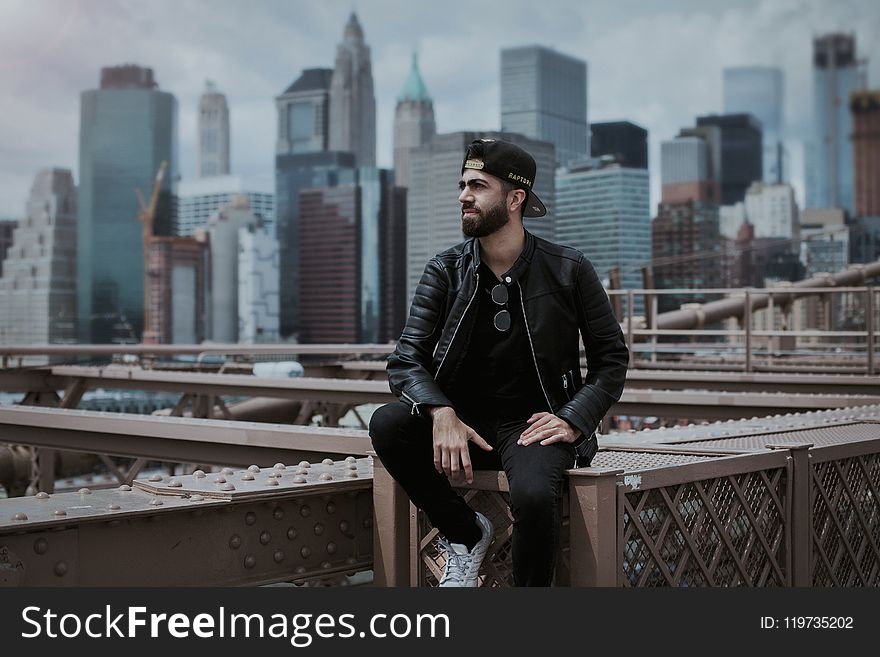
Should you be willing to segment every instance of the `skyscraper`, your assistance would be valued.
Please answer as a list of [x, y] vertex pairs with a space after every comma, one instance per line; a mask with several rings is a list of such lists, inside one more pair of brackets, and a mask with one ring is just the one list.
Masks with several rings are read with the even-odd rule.
[[[660, 203], [657, 216], [652, 220], [652, 265], [655, 285], [657, 289], [674, 288], [715, 288], [721, 285], [721, 247], [718, 206], [697, 201], [687, 201], [676, 203]], [[683, 294], [679, 295], [664, 295], [659, 298], [659, 312], [677, 309], [681, 304], [694, 302], [701, 303], [710, 299], [705, 295]]]
[[246, 343], [273, 343], [279, 341], [279, 250], [274, 228], [261, 222], [254, 214], [254, 221], [239, 229], [238, 282], [238, 341]]
[[756, 67], [725, 68], [723, 72], [723, 110], [725, 114], [750, 114], [760, 121], [762, 132], [763, 181], [769, 184], [780, 184], [786, 179], [783, 169], [783, 124], [784, 78], [782, 70], [774, 67]]
[[330, 89], [333, 73], [331, 69], [314, 68], [305, 70], [276, 100], [279, 130], [275, 163], [275, 204], [276, 232], [280, 249], [280, 334], [285, 338], [295, 335], [299, 328], [299, 260], [300, 254], [299, 235], [299, 193], [301, 189], [330, 186], [354, 180], [354, 155], [349, 152], [329, 152]]
[[651, 257], [651, 229], [649, 177], [646, 168], [626, 168], [616, 164], [603, 165], [599, 160], [588, 160], [556, 171], [556, 242], [580, 249], [591, 261], [601, 277], [607, 277], [611, 269], [617, 266], [620, 270], [622, 288], [637, 289], [642, 287], [641, 267], [650, 265]]
[[363, 167], [375, 166], [376, 137], [376, 106], [371, 68], [370, 49], [365, 43], [363, 31], [353, 11], [344, 30], [343, 41], [338, 45], [335, 65], [330, 86], [329, 131], [329, 150], [354, 153], [356, 166]]
[[0, 343], [37, 343], [74, 342], [76, 338], [76, 190], [71, 172], [65, 169], [48, 169], [39, 172], [33, 182], [24, 217], [14, 231], [12, 244], [2, 265], [2, 276], [0, 280]]
[[[384, 262], [405, 259], [394, 239], [401, 231], [392, 224], [402, 222], [404, 218], [395, 199], [392, 171], [360, 167], [355, 181], [331, 187], [304, 189], [300, 192], [301, 262], [301, 336], [303, 342], [321, 343], [390, 341], [397, 338], [402, 327], [404, 301], [400, 281], [389, 281], [388, 277], [394, 275], [394, 268], [383, 267]], [[390, 314], [397, 318], [398, 325], [391, 327], [384, 318]], [[393, 309], [387, 305], [389, 300], [399, 308]], [[397, 294], [388, 289], [397, 286]]]
[[816, 181], [818, 185], [817, 193], [810, 197], [811, 207], [825, 208], [834, 207], [844, 209], [850, 214], [854, 212], [853, 148], [850, 138], [853, 128], [849, 102], [850, 95], [861, 87], [854, 34], [833, 33], [814, 38], [813, 54], [814, 128], [814, 140], [817, 146], [816, 159]]
[[407, 320], [410, 300], [407, 296], [407, 189], [396, 185], [389, 188], [386, 197], [386, 206], [380, 213], [380, 243], [379, 256], [380, 278], [382, 289], [380, 331], [379, 342], [397, 341]]
[[407, 196], [407, 300], [410, 300], [427, 261], [437, 253], [464, 240], [461, 230], [461, 207], [458, 201], [458, 187], [463, 159], [468, 144], [475, 139], [483, 138], [503, 139], [517, 144], [529, 152], [535, 159], [537, 168], [534, 190], [547, 208], [547, 215], [539, 218], [525, 218], [525, 227], [535, 235], [551, 240], [555, 237], [554, 175], [556, 158], [553, 145], [510, 133], [486, 132], [456, 132], [438, 135], [421, 147], [413, 149], [411, 155], [411, 178]]
[[350, 183], [333, 187], [301, 190], [300, 197], [301, 256], [300, 291], [301, 343], [360, 343], [359, 273], [361, 258], [358, 213], [358, 189], [356, 184]]
[[225, 95], [218, 91], [212, 82], [207, 81], [205, 91], [201, 97], [199, 105], [199, 114], [198, 137], [199, 144], [198, 155], [198, 177], [204, 177], [228, 175], [230, 171], [230, 144], [229, 111]]
[[281, 336], [286, 338], [299, 332], [300, 290], [300, 259], [301, 255], [299, 213], [300, 209], [299, 196], [301, 190], [308, 188], [327, 187], [354, 182], [355, 176], [354, 157], [351, 153], [329, 152], [317, 152], [276, 156], [276, 210], [277, 232], [280, 249], [280, 290]]
[[138, 220], [139, 206], [135, 190], [140, 190], [148, 200], [161, 162], [168, 161], [168, 169], [162, 181], [154, 231], [156, 235], [171, 235], [170, 189], [177, 172], [176, 138], [177, 102], [172, 94], [158, 90], [152, 69], [129, 65], [102, 69], [100, 89], [83, 91], [81, 98], [77, 290], [79, 339], [84, 342], [138, 341], [143, 327], [144, 277], [142, 225]]
[[613, 122], [595, 123], [590, 125], [591, 136], [590, 141], [592, 157], [612, 156], [621, 167], [648, 169], [648, 157], [647, 130], [628, 121]]
[[855, 215], [861, 217], [880, 217], [880, 91], [865, 91], [852, 94], [850, 101], [850, 108], [853, 122], [852, 143], [854, 158], [854, 191], [855, 195], [854, 210]]
[[[727, 205], [744, 200], [746, 191], [753, 182], [763, 180], [762, 166], [763, 158], [761, 125], [755, 118], [748, 114], [727, 114], [698, 117], [696, 131], [708, 127], [717, 127], [720, 131], [720, 174], [714, 178], [720, 183], [721, 203]], [[683, 130], [682, 135], [693, 131]]]
[[540, 46], [528, 46], [501, 50], [501, 128], [503, 132], [517, 133], [536, 140], [548, 142], [555, 146], [557, 164], [563, 165], [572, 160], [585, 158], [590, 155], [589, 128], [587, 120], [587, 62]]
[[394, 169], [396, 184], [402, 187], [408, 187], [409, 183], [410, 149], [424, 144], [436, 135], [436, 126], [434, 114], [433, 103], [418, 69], [417, 57], [415, 52], [412, 57], [412, 66], [408, 77], [397, 100], [394, 123]]
[[854, 155], [854, 172], [855, 216], [849, 219], [850, 262], [857, 263], [873, 262], [880, 258], [880, 91], [863, 91], [852, 94], [850, 98], [850, 108], [853, 122], [852, 143]]
[[674, 203], [692, 201], [717, 204], [720, 199], [719, 185], [714, 175], [712, 148], [709, 140], [702, 135], [679, 136], [661, 143], [661, 164], [662, 202], [667, 203]]
[[212, 216], [206, 229], [209, 236], [211, 255], [209, 282], [210, 290], [208, 338], [216, 342], [254, 342], [266, 340], [276, 341], [278, 337], [278, 250], [275, 238], [252, 211], [245, 196], [238, 196], [231, 204]]

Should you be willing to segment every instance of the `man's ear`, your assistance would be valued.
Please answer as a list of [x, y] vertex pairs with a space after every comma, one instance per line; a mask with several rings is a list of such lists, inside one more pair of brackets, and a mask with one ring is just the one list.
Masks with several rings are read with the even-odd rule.
[[515, 211], [518, 207], [523, 210], [526, 197], [526, 192], [521, 189], [517, 188], [511, 191], [513, 196], [508, 195], [508, 207], [510, 212]]

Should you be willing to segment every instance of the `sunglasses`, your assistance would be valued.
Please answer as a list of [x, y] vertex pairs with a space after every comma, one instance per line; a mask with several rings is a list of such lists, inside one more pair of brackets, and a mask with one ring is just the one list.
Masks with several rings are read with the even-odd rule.
[[[504, 332], [510, 329], [511, 325], [511, 317], [510, 312], [504, 307], [493, 317], [493, 325], [499, 332]], [[509, 296], [507, 287], [500, 283], [491, 289], [491, 297], [493, 302], [501, 306], [506, 306]]]

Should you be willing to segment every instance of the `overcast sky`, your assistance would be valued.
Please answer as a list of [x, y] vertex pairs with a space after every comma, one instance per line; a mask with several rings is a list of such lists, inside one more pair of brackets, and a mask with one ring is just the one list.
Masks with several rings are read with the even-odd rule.
[[793, 138], [806, 136], [811, 116], [811, 37], [829, 31], [855, 32], [859, 54], [868, 60], [868, 84], [877, 89], [880, 60], [880, 2], [876, 0], [448, 0], [142, 0], [0, 0], [0, 218], [22, 217], [32, 178], [42, 167], [70, 167], [78, 181], [79, 93], [98, 86], [100, 67], [130, 63], [152, 68], [161, 89], [174, 93], [179, 102], [180, 173], [187, 179], [195, 174], [196, 106], [208, 78], [227, 95], [231, 113], [231, 155], [233, 172], [260, 179], [271, 188], [277, 119], [274, 100], [306, 67], [333, 67], [336, 48], [350, 11], [356, 9], [371, 51], [377, 103], [378, 165], [391, 167], [393, 106], [407, 75], [413, 48], [419, 51], [421, 71], [435, 104], [438, 132], [499, 128], [499, 50], [507, 46], [541, 44], [588, 61], [588, 121], [628, 119], [649, 129], [653, 204], [659, 193], [659, 144], [700, 115], [721, 111], [723, 67], [762, 64], [782, 68], [786, 82], [785, 128]]

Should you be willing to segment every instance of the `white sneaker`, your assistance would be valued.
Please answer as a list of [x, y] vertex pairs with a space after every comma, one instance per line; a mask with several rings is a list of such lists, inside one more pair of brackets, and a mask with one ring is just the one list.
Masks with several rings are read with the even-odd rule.
[[493, 528], [491, 522], [483, 514], [476, 512], [476, 521], [482, 532], [481, 538], [470, 552], [464, 544], [450, 543], [442, 539], [438, 540], [439, 545], [446, 553], [446, 562], [443, 574], [439, 583], [439, 587], [477, 587], [480, 567], [493, 538]]

